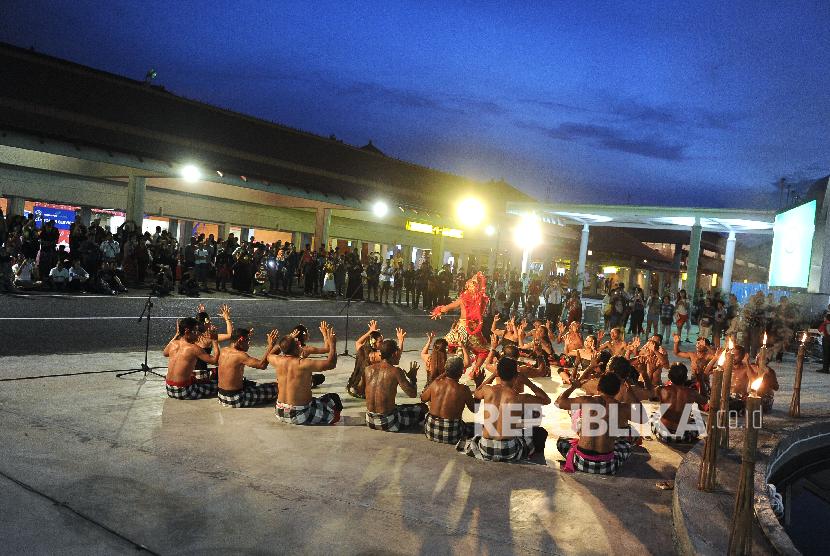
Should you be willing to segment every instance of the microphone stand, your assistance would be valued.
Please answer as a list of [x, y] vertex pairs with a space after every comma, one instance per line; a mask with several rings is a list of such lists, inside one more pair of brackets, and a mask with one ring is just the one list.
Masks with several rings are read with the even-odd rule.
[[345, 340], [344, 352], [340, 354], [341, 356], [354, 357], [349, 352], [348, 346], [349, 344], [348, 340], [349, 332], [350, 305], [353, 298], [357, 293], [359, 289], [362, 289], [362, 274], [361, 276], [359, 286], [354, 289], [351, 295], [347, 297], [344, 307], [340, 310], [339, 314], [343, 314], [344, 310], [346, 319], [344, 340]]
[[144, 355], [144, 361], [139, 368], [116, 374], [116, 378], [143, 371], [145, 379], [148, 373], [155, 375], [161, 378], [165, 378], [164, 376], [154, 371], [148, 364], [149, 339], [150, 335], [151, 313], [153, 305], [151, 292], [148, 296], [141, 314], [138, 319], [139, 323], [146, 316], [145, 346]]

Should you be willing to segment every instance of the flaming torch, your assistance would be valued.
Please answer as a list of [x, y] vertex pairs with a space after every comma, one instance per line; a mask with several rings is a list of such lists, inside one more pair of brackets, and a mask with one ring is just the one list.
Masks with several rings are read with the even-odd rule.
[[711, 491], [715, 489], [716, 483], [717, 451], [719, 430], [717, 426], [723, 379], [723, 366], [726, 359], [725, 349], [718, 360], [711, 379], [711, 388], [706, 429], [706, 437], [699, 471], [698, 490]]
[[[718, 416], [718, 424], [719, 446], [724, 449], [728, 449], [729, 445], [728, 415], [729, 401], [731, 390], [731, 386], [733, 362], [732, 351], [734, 347], [734, 342], [730, 336], [727, 345], [727, 349], [724, 353], [726, 357], [722, 355], [718, 362], [723, 370], [720, 409]], [[725, 362], [720, 360], [725, 358]]]
[[800, 417], [800, 391], [802, 378], [803, 366], [805, 356], [807, 336], [807, 332], [805, 331], [802, 336], [800, 345], [797, 352], [795, 377], [794, 381], [793, 394], [789, 410], [789, 416], [796, 418]]

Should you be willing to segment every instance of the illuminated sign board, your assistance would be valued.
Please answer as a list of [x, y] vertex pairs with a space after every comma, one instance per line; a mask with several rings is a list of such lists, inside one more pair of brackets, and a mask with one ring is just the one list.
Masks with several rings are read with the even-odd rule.
[[406, 230], [423, 233], [436, 234], [440, 231], [441, 234], [446, 237], [463, 238], [463, 231], [456, 229], [435, 227], [429, 224], [420, 222], [410, 221], [406, 221]]
[[813, 240], [815, 229], [815, 216], [817, 204], [815, 200], [777, 215], [773, 226], [774, 234], [770, 265], [769, 286], [807, 288], [808, 282]]

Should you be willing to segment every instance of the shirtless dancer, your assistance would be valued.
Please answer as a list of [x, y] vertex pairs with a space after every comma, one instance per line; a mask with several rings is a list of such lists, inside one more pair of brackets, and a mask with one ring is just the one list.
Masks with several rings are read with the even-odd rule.
[[630, 346], [637, 355], [631, 362], [641, 375], [648, 373], [649, 380], [652, 385], [657, 385], [662, 384], [662, 369], [670, 367], [668, 354], [662, 344], [662, 338], [658, 335], [652, 335], [646, 342], [644, 346], [637, 351], [640, 342], [639, 337], [635, 337]]
[[245, 366], [262, 370], [268, 367], [268, 357], [273, 351], [278, 341], [278, 330], [272, 330], [267, 335], [267, 343], [264, 355], [259, 360], [250, 356], [247, 352], [250, 347], [250, 336], [253, 329], [236, 328], [231, 335], [231, 347], [222, 350], [218, 363], [218, 399], [223, 406], [236, 407], [251, 407], [261, 404], [276, 401], [278, 391], [277, 382], [259, 384], [243, 377]]
[[401, 353], [395, 340], [388, 339], [383, 341], [380, 348], [381, 361], [367, 367], [364, 371], [367, 413], [365, 417], [368, 428], [390, 432], [397, 432], [403, 429], [422, 424], [428, 409], [424, 403], [395, 405], [395, 396], [399, 385], [408, 397], [416, 397], [417, 393], [413, 378], [418, 368], [418, 362], [412, 362], [408, 377], [398, 365]]
[[[750, 390], [750, 386], [752, 382], [763, 375], [762, 384], [758, 391], [761, 398], [761, 409], [766, 412], [772, 409], [774, 398], [774, 393], [779, 387], [775, 371], [767, 366], [766, 374], [760, 364], [760, 351], [755, 365], [749, 362], [745, 348], [739, 344], [732, 349], [733, 366], [730, 390], [729, 410], [743, 411], [745, 404], [745, 400]], [[713, 357], [706, 368], [707, 374], [711, 374], [713, 368], [720, 354], [718, 351], [718, 357]]]
[[[304, 359], [311, 355], [320, 354], [326, 354], [329, 349], [325, 346], [319, 347], [307, 345], [309, 334], [307, 327], [301, 324], [297, 324], [292, 330], [289, 335], [296, 339], [300, 346], [301, 353], [300, 357]], [[325, 375], [321, 373], [316, 373], [312, 375], [312, 389], [325, 382]], [[274, 348], [273, 353], [277, 354], [281, 353], [278, 345]]]
[[[562, 470], [566, 472], [580, 471], [597, 474], [616, 474], [631, 453], [633, 446], [629, 440], [622, 438], [616, 438], [610, 435], [610, 427], [606, 427], [604, 434], [599, 434], [586, 428], [589, 424], [583, 419], [579, 438], [558, 438], [557, 449], [566, 458]], [[614, 397], [620, 392], [621, 381], [615, 373], [606, 373], [598, 380], [598, 395], [569, 397], [580, 385], [578, 380], [573, 383], [557, 399], [556, 404], [560, 409], [599, 412], [599, 417], [609, 426], [611, 416], [616, 415], [618, 429], [628, 431], [628, 422], [631, 416], [631, 405], [619, 403]]]
[[[448, 343], [446, 339], [442, 337], [434, 340], [435, 336], [435, 332], [428, 332], [427, 340], [421, 351], [420, 355], [427, 371], [426, 388], [436, 378], [444, 373], [446, 364], [448, 360]], [[465, 343], [460, 346], [463, 357], [462, 363], [465, 370], [470, 364], [470, 358]], [[432, 350], [430, 353], [430, 346], [432, 346]]]
[[380, 345], [384, 339], [376, 320], [371, 320], [368, 325], [368, 331], [355, 341], [355, 365], [352, 374], [347, 383], [347, 393], [354, 397], [361, 398], [365, 397], [364, 371], [366, 367], [380, 361], [379, 352]]
[[166, 380], [166, 389], [168, 397], [182, 400], [202, 398], [212, 396], [217, 394], [218, 387], [216, 381], [202, 380], [197, 380], [194, 373], [197, 360], [210, 364], [217, 364], [220, 353], [215, 328], [211, 327], [210, 331], [212, 340], [213, 354], [208, 354], [195, 343], [203, 330], [195, 318], [189, 317], [178, 322], [176, 334], [165, 347], [163, 352], [164, 356], [169, 358]]
[[[196, 342], [198, 346], [205, 350], [206, 354], [211, 354], [212, 350], [212, 339], [209, 331], [212, 325], [210, 316], [206, 311], [205, 304], [199, 304], [197, 310], [197, 319], [204, 332], [200, 334]], [[227, 304], [222, 304], [219, 309], [219, 315], [223, 318], [226, 329], [226, 333], [222, 334], [217, 333], [217, 340], [219, 343], [230, 340], [233, 329], [230, 308]], [[216, 381], [216, 369], [209, 369], [207, 365], [204, 361], [199, 360], [196, 363], [194, 374], [197, 380], [202, 380], [211, 378]]]
[[473, 424], [462, 421], [462, 415], [465, 407], [474, 412], [475, 408], [472, 393], [468, 387], [462, 385], [458, 382], [464, 371], [464, 364], [461, 358], [456, 356], [449, 359], [446, 365], [445, 372], [434, 379], [424, 391], [421, 396], [421, 401], [429, 405], [429, 411], [425, 418], [424, 431], [426, 437], [432, 441], [451, 444], [456, 444], [463, 438], [470, 438], [473, 434]]
[[680, 426], [685, 412], [690, 411], [692, 404], [697, 403], [701, 408], [709, 401], [694, 389], [687, 386], [688, 378], [688, 370], [683, 363], [673, 363], [669, 369], [668, 376], [672, 384], [655, 387], [655, 392], [661, 405], [659, 410], [652, 413], [649, 420], [652, 432], [658, 440], [668, 443], [693, 443], [697, 440], [701, 431], [691, 414], [687, 414], [689, 421], [685, 422]]
[[[625, 355], [629, 348], [629, 346], [625, 341], [624, 335], [619, 328], [612, 328], [610, 332], [610, 336], [609, 340], [599, 346], [597, 351], [602, 351], [606, 349], [610, 351], [612, 356]], [[598, 341], [601, 341], [605, 331], [600, 331], [599, 334]]]
[[699, 337], [695, 344], [695, 352], [684, 352], [679, 350], [681, 338], [676, 333], [673, 337], [674, 345], [674, 354], [678, 357], [690, 360], [692, 373], [699, 393], [708, 398], [709, 392], [709, 382], [706, 373], [707, 364], [713, 359], [714, 352], [710, 346], [710, 342], [705, 337]]
[[279, 389], [276, 407], [276, 416], [279, 421], [299, 425], [333, 424], [339, 421], [342, 403], [338, 394], [328, 393], [318, 398], [312, 397], [312, 373], [335, 369], [337, 361], [335, 331], [325, 322], [321, 322], [320, 330], [328, 351], [326, 359], [303, 359], [300, 343], [293, 337], [287, 335], [279, 341], [280, 355], [271, 354], [268, 358], [269, 363], [275, 368]]
[[[502, 357], [497, 366], [497, 373], [490, 376], [472, 395], [484, 404], [485, 412], [496, 418], [491, 431], [489, 426], [482, 427], [482, 433], [457, 444], [456, 449], [469, 456], [484, 460], [495, 461], [518, 462], [533, 455], [537, 451], [543, 452], [547, 433], [543, 428], [535, 426], [531, 428], [529, 440], [526, 429], [510, 428], [511, 424], [510, 420], [526, 413], [524, 406], [529, 405], [531, 410], [540, 411], [540, 406], [550, 404], [551, 400], [543, 390], [517, 370], [518, 364], [516, 360], [508, 357]], [[531, 389], [532, 394], [521, 394], [516, 391], [523, 391], [525, 385]], [[492, 384], [497, 377], [500, 382]]]

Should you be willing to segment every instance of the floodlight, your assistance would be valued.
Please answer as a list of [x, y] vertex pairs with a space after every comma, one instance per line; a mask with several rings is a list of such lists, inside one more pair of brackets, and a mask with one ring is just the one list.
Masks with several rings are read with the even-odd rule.
[[382, 201], [378, 201], [373, 204], [372, 210], [375, 216], [381, 218], [385, 216], [388, 212], [388, 207], [386, 203]]
[[197, 182], [201, 177], [201, 173], [199, 169], [195, 165], [191, 164], [187, 164], [181, 168], [181, 176], [186, 182], [193, 183]]

